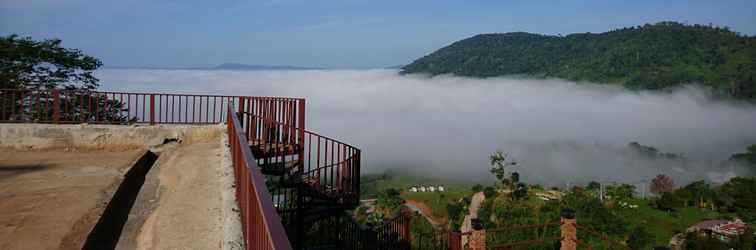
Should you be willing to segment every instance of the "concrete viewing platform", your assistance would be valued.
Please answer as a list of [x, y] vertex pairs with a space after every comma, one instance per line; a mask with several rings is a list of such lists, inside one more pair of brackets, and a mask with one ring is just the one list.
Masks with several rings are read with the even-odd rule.
[[233, 189], [234, 179], [224, 125], [196, 126], [147, 126], [0, 124], [0, 224], [0, 249], [80, 249], [85, 246], [124, 249], [239, 249], [243, 248], [240, 222]]

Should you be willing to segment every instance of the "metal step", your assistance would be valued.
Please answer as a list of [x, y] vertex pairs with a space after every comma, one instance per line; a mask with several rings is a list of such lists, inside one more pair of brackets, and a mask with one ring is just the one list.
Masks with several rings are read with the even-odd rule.
[[270, 163], [264, 163], [259, 165], [261, 169], [262, 174], [269, 175], [282, 176], [285, 174], [290, 172], [298, 166], [299, 162], [298, 160], [289, 160], [291, 161], [286, 161]]
[[255, 141], [250, 141], [250, 147], [253, 154], [257, 159], [266, 158], [285, 156], [294, 155], [300, 153], [301, 149], [300, 145], [291, 143], [275, 142], [265, 142], [257, 140]]

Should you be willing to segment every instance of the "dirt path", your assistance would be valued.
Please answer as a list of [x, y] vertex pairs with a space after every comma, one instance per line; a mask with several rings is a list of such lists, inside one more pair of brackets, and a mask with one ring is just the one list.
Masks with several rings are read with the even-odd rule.
[[85, 239], [96, 223], [105, 207], [122, 180], [125, 173], [144, 151], [138, 150], [115, 152], [98, 151], [82, 152], [62, 151], [0, 151], [0, 212], [0, 249], [81, 249]]
[[[478, 212], [480, 208], [482, 203], [485, 199], [485, 196], [483, 192], [479, 192], [474, 194], [471, 200], [471, 203], [469, 207], [469, 214], [465, 216], [463, 224], [461, 226], [461, 232], [467, 232], [472, 231], [472, 227], [471, 223], [472, 219], [478, 218]], [[462, 242], [463, 247], [467, 241], [467, 237], [463, 235]]]
[[129, 221], [137, 223], [125, 226], [130, 235], [123, 235], [119, 241], [118, 249], [220, 249], [223, 241], [223, 220], [220, 182], [222, 171], [220, 165], [221, 159], [220, 152], [221, 148], [219, 143], [204, 143], [183, 145], [163, 152], [148, 176], [145, 184], [135, 207], [129, 215]]
[[424, 217], [433, 225], [437, 227], [443, 226], [448, 223], [448, 220], [443, 218], [437, 218], [432, 215], [432, 209], [424, 203], [416, 200], [406, 200], [405, 203], [411, 210], [418, 211]]

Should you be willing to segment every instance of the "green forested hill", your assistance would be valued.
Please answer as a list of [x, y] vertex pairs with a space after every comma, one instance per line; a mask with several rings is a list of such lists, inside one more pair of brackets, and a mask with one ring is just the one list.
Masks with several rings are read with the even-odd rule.
[[507, 75], [525, 75], [535, 77], [554, 77], [572, 80], [581, 80], [603, 83], [618, 83], [633, 89], [661, 89], [687, 83], [700, 83], [711, 87], [720, 93], [746, 99], [756, 100], [755, 62], [756, 56], [756, 37], [742, 35], [725, 28], [697, 25], [688, 25], [672, 22], [664, 22], [620, 29], [598, 34], [587, 33], [562, 36], [540, 35], [520, 32], [497, 34], [481, 34], [454, 43], [417, 60], [402, 68], [402, 73], [452, 74], [465, 76], [484, 77]]

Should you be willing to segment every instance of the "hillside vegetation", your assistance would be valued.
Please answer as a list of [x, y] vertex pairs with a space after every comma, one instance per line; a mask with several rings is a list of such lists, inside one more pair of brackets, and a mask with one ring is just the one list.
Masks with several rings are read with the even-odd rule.
[[584, 33], [561, 36], [542, 35], [521, 32], [494, 34], [480, 34], [454, 43], [417, 60], [402, 68], [402, 73], [452, 74], [461, 76], [488, 77], [507, 75], [522, 75], [532, 77], [553, 77], [571, 80], [621, 84], [632, 89], [663, 89], [689, 83], [698, 83], [710, 87], [718, 93], [744, 99], [756, 100], [755, 62], [756, 54], [756, 37], [743, 35], [725, 28], [699, 25], [688, 25], [672, 22], [664, 22], [635, 27], [624, 28], [598, 34]]

